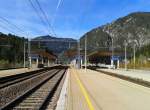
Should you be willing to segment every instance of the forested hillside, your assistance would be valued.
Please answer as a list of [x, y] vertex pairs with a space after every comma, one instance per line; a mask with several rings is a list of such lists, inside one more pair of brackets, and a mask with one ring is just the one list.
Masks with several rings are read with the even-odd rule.
[[24, 66], [22, 65], [23, 63], [23, 58], [24, 42], [25, 40], [22, 36], [22, 38], [11, 34], [5, 35], [7, 34], [0, 33], [0, 68], [7, 67], [12, 68], [10, 67], [15, 67]]

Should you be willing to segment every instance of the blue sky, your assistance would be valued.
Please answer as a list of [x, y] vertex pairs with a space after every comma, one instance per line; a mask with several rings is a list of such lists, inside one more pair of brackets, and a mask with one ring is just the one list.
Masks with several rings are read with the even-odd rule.
[[[150, 1], [148, 0], [62, 0], [62, 1], [56, 14], [56, 8], [59, 0], [39, 0], [40, 3], [45, 12], [46, 12], [50, 22], [51, 22], [54, 17], [55, 17], [55, 19], [53, 25], [54, 30], [58, 37], [69, 37], [77, 39], [79, 38], [85, 33], [96, 27], [109, 23], [120, 17], [122, 17], [130, 13], [140, 11], [149, 12], [150, 10]], [[32, 38], [36, 36], [45, 35], [51, 33], [53, 34], [52, 30], [48, 32], [46, 26], [42, 24], [41, 20], [39, 18], [31, 6], [28, 0], [1, 0], [0, 7], [0, 16], [5, 18], [22, 29], [27, 33], [29, 33], [30, 38]], [[14, 33], [21, 36], [25, 36], [26, 38], [26, 34], [20, 32], [16, 29], [14, 27], [10, 26], [6, 23], [0, 19], [0, 31], [6, 33]], [[31, 0], [33, 1], [35, 6], [38, 6], [35, 4], [35, 0]]]

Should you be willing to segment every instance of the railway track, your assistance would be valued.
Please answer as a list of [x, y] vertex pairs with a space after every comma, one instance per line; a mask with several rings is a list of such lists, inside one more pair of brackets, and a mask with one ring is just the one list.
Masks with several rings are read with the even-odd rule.
[[6, 87], [14, 84], [28, 79], [41, 74], [42, 73], [50, 70], [54, 68], [57, 68], [57, 66], [52, 67], [48, 68], [47, 68], [34, 71], [23, 73], [11, 76], [1, 77], [0, 80], [0, 89], [2, 89]]
[[1, 80], [0, 83], [1, 83], [0, 88], [1, 89], [5, 88], [6, 87], [10, 86], [17, 83], [31, 78], [37, 76], [41, 74], [43, 72], [39, 72], [35, 73], [31, 74], [32, 73], [25, 75], [19, 75], [18, 77], [12, 78], [9, 79], [9, 78], [5, 80]]
[[[0, 100], [1, 104], [1, 110], [15, 109], [16, 110], [37, 110], [42, 109], [40, 110], [46, 109], [46, 107], [48, 103], [51, 99], [64, 76], [66, 70], [66, 66], [65, 68], [58, 69], [54, 69], [38, 75], [33, 78], [30, 78], [4, 88], [0, 90], [0, 95], [2, 96]], [[5, 91], [7, 92], [4, 92]]]

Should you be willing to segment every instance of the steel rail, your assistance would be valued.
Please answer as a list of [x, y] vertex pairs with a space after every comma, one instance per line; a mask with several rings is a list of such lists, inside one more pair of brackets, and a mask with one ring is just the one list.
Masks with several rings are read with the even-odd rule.
[[40, 83], [39, 84], [34, 86], [25, 92], [18, 96], [10, 102], [5, 105], [4, 106], [0, 108], [2, 110], [7, 110], [16, 106], [19, 102], [23, 101], [23, 99], [24, 99], [29, 96], [29, 95], [33, 93], [37, 90], [48, 81], [52, 78], [59, 73], [60, 70], [55, 70], [57, 71], [52, 73], [54, 74], [52, 74]]

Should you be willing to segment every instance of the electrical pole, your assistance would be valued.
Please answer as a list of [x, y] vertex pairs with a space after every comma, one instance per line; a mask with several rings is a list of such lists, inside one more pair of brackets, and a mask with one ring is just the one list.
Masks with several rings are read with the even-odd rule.
[[25, 55], [26, 51], [25, 47], [26, 49], [26, 41], [24, 39], [24, 69], [26, 66], [26, 56]]
[[114, 64], [114, 59], [113, 61], [114, 53], [114, 48], [113, 41], [113, 37], [111, 37], [112, 39], [112, 59], [111, 64], [113, 68]]
[[81, 51], [80, 42], [80, 38], [79, 40], [79, 50], [80, 62], [80, 67], [82, 70], [82, 59], [80, 49]]
[[28, 54], [29, 64], [29, 68], [31, 68], [31, 43], [29, 39], [28, 40]]
[[78, 69], [82, 68], [81, 67], [81, 63], [80, 54], [80, 40], [79, 38], [78, 45]]
[[127, 47], [127, 43], [125, 41], [125, 70], [127, 70], [127, 51], [126, 53]]
[[135, 43], [134, 46], [134, 70], [135, 68], [135, 62], [136, 64], [135, 57]]
[[87, 34], [85, 37], [85, 71], [87, 71]]

